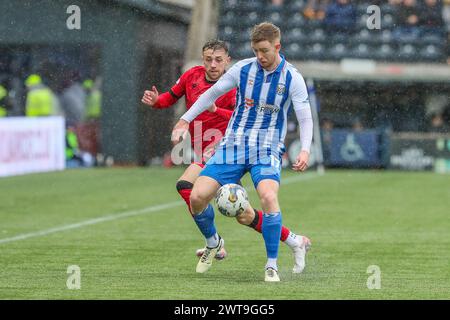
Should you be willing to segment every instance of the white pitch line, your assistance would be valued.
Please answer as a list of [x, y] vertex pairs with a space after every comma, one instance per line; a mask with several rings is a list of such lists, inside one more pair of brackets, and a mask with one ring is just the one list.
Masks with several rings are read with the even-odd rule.
[[57, 227], [40, 231], [29, 233], [23, 234], [16, 236], [8, 238], [0, 239], [0, 244], [22, 240], [35, 237], [43, 236], [54, 233], [68, 230], [80, 228], [85, 226], [119, 219], [139, 215], [146, 213], [157, 211], [179, 206], [183, 204], [183, 201], [177, 201], [164, 204], [148, 207], [142, 209], [124, 212], [117, 214], [112, 214], [93, 219], [87, 220], [81, 222]]
[[[54, 233], [75, 229], [90, 225], [135, 216], [143, 214], [162, 210], [179, 206], [186, 202], [180, 201], [176, 201], [159, 205], [147, 207], [142, 209], [123, 212], [116, 214], [111, 214], [104, 216], [79, 222], [79, 223], [70, 224], [30, 233], [21, 234], [13, 237], [0, 239], [0, 244], [18, 241], [36, 237], [45, 236]], [[307, 175], [301, 175], [288, 177], [283, 180], [281, 185], [291, 184], [300, 181], [308, 180], [319, 176], [316, 174], [309, 174]], [[251, 188], [251, 186], [245, 186], [246, 189]]]

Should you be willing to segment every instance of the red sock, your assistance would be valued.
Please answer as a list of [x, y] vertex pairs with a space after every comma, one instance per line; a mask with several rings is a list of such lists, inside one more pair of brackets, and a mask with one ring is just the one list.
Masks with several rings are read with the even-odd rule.
[[[255, 214], [257, 213], [258, 215], [258, 222], [255, 226], [254, 229], [260, 233], [262, 233], [262, 229], [263, 213], [261, 210], [258, 210]], [[287, 238], [289, 235], [290, 231], [287, 227], [283, 226], [282, 225], [280, 240], [284, 242]]]
[[192, 217], [192, 212], [190, 206], [190, 197], [192, 190], [193, 189], [181, 189], [177, 191], [186, 203], [189, 211]]
[[280, 240], [283, 242], [288, 238], [290, 231], [287, 227], [283, 226], [282, 225]]

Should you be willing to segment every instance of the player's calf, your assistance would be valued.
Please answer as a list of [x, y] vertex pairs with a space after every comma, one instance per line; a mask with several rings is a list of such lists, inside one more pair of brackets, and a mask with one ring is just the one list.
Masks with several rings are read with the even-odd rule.
[[190, 182], [185, 180], [178, 180], [176, 186], [177, 190], [180, 195], [186, 203], [188, 207], [189, 212], [192, 214], [190, 202], [190, 198], [193, 187], [193, 183]]

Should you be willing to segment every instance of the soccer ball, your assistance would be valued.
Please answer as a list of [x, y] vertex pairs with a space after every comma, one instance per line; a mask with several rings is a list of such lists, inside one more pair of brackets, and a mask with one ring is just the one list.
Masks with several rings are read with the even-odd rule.
[[224, 215], [228, 217], [235, 217], [241, 214], [249, 206], [248, 197], [246, 190], [241, 186], [237, 184], [224, 184], [218, 191], [215, 198], [215, 202], [219, 211]]

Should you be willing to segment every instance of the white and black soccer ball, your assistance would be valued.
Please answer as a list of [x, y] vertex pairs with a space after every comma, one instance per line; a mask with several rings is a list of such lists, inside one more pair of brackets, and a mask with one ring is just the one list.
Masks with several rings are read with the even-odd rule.
[[249, 205], [248, 196], [246, 190], [241, 186], [237, 184], [225, 184], [218, 190], [215, 198], [215, 202], [218, 209], [222, 214], [228, 217], [235, 217], [241, 214]]

